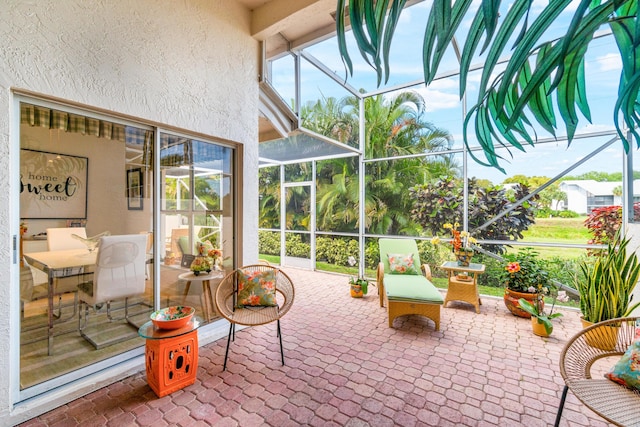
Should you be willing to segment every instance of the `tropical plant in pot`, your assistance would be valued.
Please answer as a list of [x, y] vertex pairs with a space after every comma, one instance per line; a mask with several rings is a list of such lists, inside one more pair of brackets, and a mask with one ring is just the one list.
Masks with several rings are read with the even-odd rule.
[[362, 296], [367, 294], [368, 290], [368, 280], [362, 277], [350, 277], [349, 281], [350, 287], [350, 293], [352, 297], [357, 298], [361, 298]]
[[523, 298], [519, 299], [519, 304], [521, 309], [530, 314], [531, 317], [533, 333], [539, 336], [549, 336], [553, 330], [553, 325], [551, 320], [562, 316], [562, 313], [553, 313], [545, 314], [544, 309], [543, 300], [544, 296], [542, 294], [538, 294], [534, 301], [536, 303], [531, 303]]
[[553, 286], [550, 280], [548, 272], [544, 269], [536, 251], [531, 248], [522, 248], [515, 254], [509, 254], [505, 255], [506, 264], [501, 276], [505, 289], [504, 299], [505, 305], [511, 313], [519, 317], [527, 318], [531, 318], [531, 313], [522, 309], [519, 302], [523, 298], [533, 305], [538, 305], [541, 313], [544, 307], [543, 296], [549, 294]]
[[626, 317], [636, 308], [640, 305], [640, 301], [632, 302], [632, 292], [640, 277], [640, 263], [634, 250], [628, 255], [627, 251], [630, 239], [617, 233], [614, 239], [608, 242], [606, 249], [599, 251], [591, 250], [591, 255], [580, 260], [578, 273], [575, 277], [575, 284], [580, 296], [580, 306], [584, 326], [615, 318]]

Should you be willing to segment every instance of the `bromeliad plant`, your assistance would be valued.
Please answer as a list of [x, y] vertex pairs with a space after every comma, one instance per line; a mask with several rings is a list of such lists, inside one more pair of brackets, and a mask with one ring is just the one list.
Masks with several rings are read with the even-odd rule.
[[635, 251], [627, 255], [627, 248], [630, 240], [617, 233], [613, 241], [609, 241], [606, 248], [599, 253], [593, 250], [593, 255], [581, 260], [579, 264], [579, 272], [575, 277], [575, 285], [580, 295], [580, 307], [584, 320], [593, 323], [620, 317], [626, 317], [636, 308], [640, 305], [640, 301], [632, 303], [632, 293], [640, 277], [640, 264]]

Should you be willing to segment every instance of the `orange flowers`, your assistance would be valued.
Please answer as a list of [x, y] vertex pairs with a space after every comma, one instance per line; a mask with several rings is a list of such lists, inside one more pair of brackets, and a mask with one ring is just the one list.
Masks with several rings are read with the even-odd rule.
[[511, 262], [506, 265], [505, 270], [511, 274], [519, 272], [521, 268], [519, 263], [517, 262]]

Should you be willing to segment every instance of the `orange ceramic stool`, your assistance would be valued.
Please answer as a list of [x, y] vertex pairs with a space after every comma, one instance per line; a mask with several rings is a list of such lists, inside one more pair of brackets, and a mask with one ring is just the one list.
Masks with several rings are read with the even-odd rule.
[[156, 328], [151, 322], [145, 323], [139, 330], [140, 336], [146, 338], [145, 355], [146, 374], [148, 384], [158, 397], [162, 397], [194, 383], [196, 378], [198, 363], [198, 343], [197, 328], [201, 322], [195, 318], [184, 327], [174, 330], [164, 330]]

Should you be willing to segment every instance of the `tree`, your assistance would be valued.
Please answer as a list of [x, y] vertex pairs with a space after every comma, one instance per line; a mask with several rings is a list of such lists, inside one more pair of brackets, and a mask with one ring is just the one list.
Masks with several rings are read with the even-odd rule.
[[[476, 101], [471, 101], [464, 124], [464, 142], [468, 145], [471, 126], [485, 154], [486, 162], [479, 159], [470, 150], [470, 155], [480, 163], [500, 168], [495, 146], [503, 146], [510, 152], [511, 147], [525, 151], [520, 139], [531, 145], [535, 145], [531, 123], [536, 123], [553, 135], [559, 127], [554, 110], [558, 110], [571, 144], [579, 120], [577, 110], [589, 121], [591, 113], [585, 95], [584, 55], [596, 32], [604, 25], [608, 25], [616, 41], [622, 65], [616, 104], [612, 113], [617, 131], [627, 152], [631, 141], [627, 141], [626, 128], [640, 141], [636, 128], [640, 123], [639, 95], [640, 87], [640, 62], [635, 59], [640, 56], [640, 24], [638, 20], [638, 0], [580, 0], [576, 2], [569, 0], [549, 0], [538, 14], [532, 10], [540, 2], [524, 1], [481, 0], [478, 6], [473, 6], [475, 0], [433, 0], [423, 42], [423, 61], [425, 84], [430, 84], [436, 76], [443, 56], [455, 37], [461, 34], [465, 25], [471, 22], [465, 41], [456, 43], [461, 47], [459, 93], [462, 99], [467, 89], [467, 78], [472, 62], [485, 55]], [[377, 72], [378, 85], [390, 75], [389, 53], [394, 33], [407, 0], [367, 1], [337, 0], [336, 27], [340, 54], [349, 73], [354, 73], [346, 41], [347, 22], [345, 8], [349, 2], [348, 12], [355, 40], [362, 56]], [[550, 28], [557, 27], [557, 19], [565, 10], [572, 11], [572, 20], [561, 37], [557, 38]], [[496, 68], [500, 59], [508, 55], [509, 59], [501, 72]]]
[[[438, 156], [406, 158], [389, 161], [369, 163], [366, 168], [365, 226], [370, 233], [385, 234], [418, 234], [419, 226], [409, 217], [410, 203], [407, 196], [408, 188], [412, 185], [460, 169], [450, 154]], [[451, 143], [450, 137], [447, 132], [424, 120], [424, 99], [418, 93], [407, 91], [390, 98], [379, 96], [365, 99], [365, 120], [367, 124], [365, 139], [365, 156], [370, 159], [435, 152], [449, 150]], [[327, 231], [353, 231], [358, 228], [359, 190], [357, 158], [343, 158], [319, 162], [318, 171], [317, 196], [317, 214], [318, 228]], [[303, 127], [353, 145], [358, 140], [358, 104], [356, 98], [348, 97], [338, 101], [332, 98], [304, 106], [302, 110]]]
[[561, 202], [567, 202], [567, 194], [559, 188], [559, 182], [555, 182], [547, 187], [539, 193], [539, 202], [541, 206], [549, 209], [558, 210], [558, 204]]
[[[521, 185], [514, 186], [513, 196], [503, 188], [499, 187], [483, 188], [478, 186], [474, 179], [470, 179], [468, 183], [469, 201], [469, 231], [476, 239], [491, 240], [516, 240], [524, 238], [522, 232], [535, 222], [536, 196], [518, 205], [508, 213], [487, 225], [488, 221], [510, 208], [518, 201], [528, 196], [529, 192], [528, 187]], [[463, 213], [462, 181], [451, 176], [437, 181], [413, 187], [409, 191], [413, 204], [411, 212], [412, 218], [435, 236], [441, 235], [445, 223], [462, 223]], [[504, 251], [504, 246], [491, 244], [482, 246], [492, 252], [500, 253]]]

